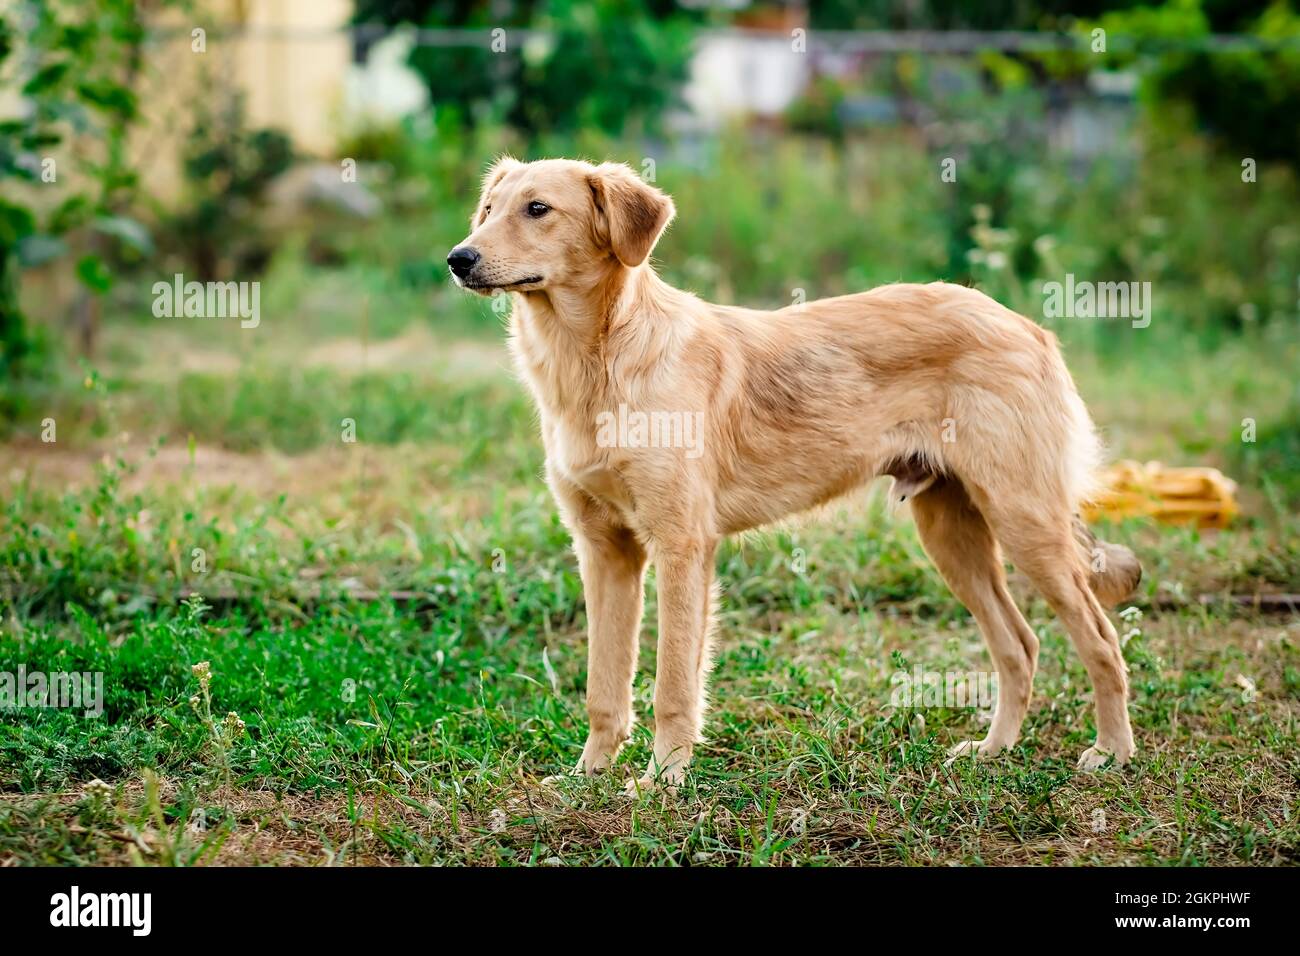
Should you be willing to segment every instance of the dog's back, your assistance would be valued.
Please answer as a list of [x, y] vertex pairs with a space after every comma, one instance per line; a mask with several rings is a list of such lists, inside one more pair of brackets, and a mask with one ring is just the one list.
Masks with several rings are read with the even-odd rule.
[[866, 293], [816, 301], [770, 313], [716, 308], [696, 331], [701, 343], [683, 346], [684, 351], [706, 350], [739, 365], [714, 427], [723, 473], [748, 486], [749, 496], [777, 507], [813, 505], [853, 481], [888, 473], [899, 463], [936, 474], [958, 474], [976, 486], [995, 488], [1012, 474], [1025, 495], [1050, 497], [1072, 511], [1090, 491], [1100, 452], [1095, 432], [1062, 359], [1054, 335], [975, 290], [943, 283], [890, 285]]

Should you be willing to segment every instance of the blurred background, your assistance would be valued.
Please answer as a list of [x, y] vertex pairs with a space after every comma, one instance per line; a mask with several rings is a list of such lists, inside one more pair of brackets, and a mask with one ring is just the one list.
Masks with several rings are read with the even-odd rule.
[[[492, 496], [537, 492], [540, 449], [501, 348], [502, 313], [449, 285], [443, 256], [463, 236], [485, 164], [500, 153], [623, 160], [675, 196], [681, 213], [656, 253], [666, 279], [716, 301], [770, 307], [904, 280], [972, 284], [1056, 331], [1115, 456], [1219, 467], [1239, 481], [1247, 519], [1274, 528], [1300, 498], [1300, 402], [1295, 375], [1300, 314], [1300, 16], [1293, 1], [1179, 0], [1172, 2], [760, 2], [756, 0], [88, 0], [8, 3], [0, 21], [0, 420], [15, 473], [45, 489], [91, 481], [106, 451], [134, 470], [134, 488], [156, 488], [197, 466], [196, 479], [302, 502], [317, 523], [366, 508], [368, 530], [400, 553], [422, 540], [428, 509], [466, 521], [500, 504]], [[1066, 278], [1151, 283], [1151, 325], [1044, 315], [1042, 284]], [[260, 322], [156, 315], [154, 283], [184, 280], [259, 283]], [[101, 548], [105, 583], [131, 580], [154, 599], [186, 588], [188, 562], [144, 557], [127, 568]], [[232, 554], [221, 572], [280, 587], [300, 573], [263, 565], [265, 552]], [[385, 561], [359, 563], [370, 584], [409, 585], [420, 569]], [[303, 544], [287, 563], [339, 569]]]

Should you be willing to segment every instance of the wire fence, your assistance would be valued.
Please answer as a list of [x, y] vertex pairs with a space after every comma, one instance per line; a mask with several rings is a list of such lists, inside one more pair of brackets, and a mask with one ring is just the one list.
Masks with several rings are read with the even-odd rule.
[[[1090, 32], [972, 31], [903, 30], [899, 31], [856, 31], [804, 29], [800, 38], [806, 50], [848, 54], [896, 54], [915, 53], [958, 54], [1072, 51], [1090, 54], [1095, 42]], [[509, 53], [532, 41], [553, 39], [554, 31], [507, 27], [458, 28], [400, 27], [369, 23], [335, 27], [257, 26], [225, 25], [205, 29], [210, 36], [273, 40], [332, 40], [346, 32], [356, 44], [370, 44], [401, 28], [417, 46], [431, 48], [480, 48]], [[1171, 53], [1223, 53], [1300, 52], [1300, 37], [1266, 37], [1238, 34], [1211, 34], [1195, 37], [1148, 37], [1109, 32], [1105, 36], [1105, 52], [1154, 54]], [[736, 28], [701, 28], [696, 35], [697, 40], [734, 39], [771, 40], [793, 38], [792, 33]], [[154, 38], [165, 39], [190, 36], [190, 28], [170, 28], [151, 31]]]

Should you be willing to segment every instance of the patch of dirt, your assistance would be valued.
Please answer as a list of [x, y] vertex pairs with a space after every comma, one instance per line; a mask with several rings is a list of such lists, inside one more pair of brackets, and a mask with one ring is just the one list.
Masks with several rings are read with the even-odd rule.
[[335, 337], [313, 344], [297, 341], [291, 334], [254, 343], [248, 337], [221, 338], [212, 335], [197, 341], [194, 335], [163, 327], [153, 332], [146, 347], [124, 330], [112, 333], [118, 337], [103, 349], [113, 360], [107, 364], [128, 371], [132, 379], [166, 383], [175, 381], [181, 374], [194, 372], [226, 376], [237, 376], [244, 364], [255, 359], [258, 363], [303, 368], [327, 368], [344, 375], [438, 368], [450, 378], [466, 380], [499, 379], [513, 375], [503, 334], [497, 337], [438, 339], [435, 329], [425, 322], [413, 322], [397, 336], [366, 341], [359, 337]]
[[[258, 500], [270, 502], [285, 494], [293, 513], [309, 512], [314, 519], [339, 518], [348, 522], [361, 519], [378, 527], [399, 520], [410, 523], [414, 506], [462, 521], [484, 517], [496, 504], [496, 494], [490, 487], [451, 481], [446, 477], [448, 466], [458, 461], [462, 449], [425, 443], [390, 446], [331, 445], [293, 456], [274, 451], [242, 453], [204, 445], [196, 446], [193, 458], [185, 447], [166, 445], [151, 455], [143, 444], [116, 445], [106, 442], [91, 448], [19, 440], [0, 447], [0, 494], [10, 494], [22, 484], [57, 492], [85, 489], [99, 482], [98, 467], [121, 456], [131, 464], [120, 483], [124, 494], [178, 492], [184, 498], [201, 491], [210, 493], [203, 504], [208, 513], [235, 518]], [[512, 487], [505, 496], [512, 501], [529, 499], [545, 491], [539, 484]]]
[[27, 479], [44, 486], [76, 488], [97, 482], [97, 467], [120, 455], [133, 465], [122, 484], [131, 493], [152, 486], [196, 485], [212, 487], [233, 486], [258, 493], [307, 492], [338, 484], [340, 474], [348, 474], [349, 450], [331, 445], [303, 455], [289, 456], [274, 452], [239, 453], [212, 446], [196, 446], [193, 457], [185, 447], [163, 446], [151, 455], [144, 445], [116, 446], [106, 443], [94, 448], [17, 441], [0, 449], [0, 454], [9, 466], [0, 480], [15, 484]]
[[460, 376], [472, 378], [498, 378], [509, 374], [509, 360], [504, 344], [460, 339], [448, 342], [438, 340], [426, 325], [414, 324], [397, 337], [376, 341], [364, 342], [358, 338], [336, 338], [320, 344], [310, 350], [302, 360], [305, 367], [325, 367], [353, 375], [406, 368], [426, 368], [435, 362]]

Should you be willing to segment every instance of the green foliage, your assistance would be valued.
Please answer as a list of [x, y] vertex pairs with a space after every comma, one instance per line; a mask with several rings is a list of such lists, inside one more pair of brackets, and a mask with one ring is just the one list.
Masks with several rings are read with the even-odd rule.
[[1134, 0], [992, 0], [973, 4], [965, 0], [917, 0], [902, 5], [892, 0], [814, 0], [809, 6], [813, 28], [826, 29], [896, 30], [907, 29], [973, 30], [1048, 30], [1065, 26], [1072, 18], [1095, 16], [1107, 9], [1133, 5]]
[[844, 129], [840, 111], [847, 92], [845, 83], [833, 77], [817, 76], [786, 112], [785, 119], [791, 129], [803, 133], [816, 134], [838, 139], [843, 136]]
[[[1111, 60], [1119, 66], [1137, 61], [1143, 66], [1149, 108], [1158, 116], [1179, 105], [1187, 107], [1201, 127], [1219, 139], [1231, 155], [1296, 164], [1300, 155], [1300, 131], [1295, 123], [1279, 122], [1279, 118], [1300, 115], [1300, 14], [1288, 0], [1231, 6], [1200, 0], [1177, 0], [1157, 6], [1141, 6], [1107, 12], [1095, 21], [1134, 52], [1121, 52]], [[1218, 50], [1180, 51], [1162, 42], [1167, 40], [1202, 41], [1213, 32], [1238, 32], [1246, 39], [1291, 43], [1279, 50]]]
[[1240, 473], [1255, 476], [1263, 476], [1266, 482], [1266, 492], [1283, 502], [1300, 502], [1300, 387], [1293, 387], [1288, 406], [1282, 414], [1263, 423], [1250, 441], [1242, 437], [1226, 443], [1228, 456]]
[[[665, 110], [678, 104], [678, 90], [685, 79], [692, 41], [691, 16], [672, 3], [649, 0], [524, 0], [501, 12], [489, 4], [424, 0], [396, 5], [364, 0], [356, 6], [356, 22], [412, 23], [430, 27], [472, 28], [482, 36], [482, 47], [416, 47], [409, 62], [428, 82], [435, 111], [449, 109], [468, 121], [503, 121], [529, 134], [595, 128], [609, 133], [658, 131]], [[522, 39], [526, 30], [538, 31], [538, 36]]]
[[193, 267], [199, 282], [257, 270], [264, 266], [272, 250], [259, 236], [258, 219], [265, 192], [273, 180], [293, 165], [293, 147], [286, 133], [271, 128], [249, 129], [241, 96], [229, 93], [197, 104], [192, 125], [181, 156], [186, 189], [180, 209], [167, 218], [168, 250]]
[[[101, 295], [112, 286], [113, 260], [149, 252], [149, 238], [143, 227], [122, 211], [131, 206], [137, 181], [124, 156], [127, 137], [138, 116], [135, 89], [145, 32], [141, 7], [132, 0], [81, 2], [22, 0], [0, 13], [0, 79], [17, 86], [25, 107], [19, 118], [0, 123], [0, 180], [6, 195], [0, 201], [0, 388], [0, 409], [14, 401], [7, 385], [33, 351], [33, 341], [19, 307], [19, 269], [61, 256], [73, 246], [83, 247], [75, 271], [90, 294]], [[69, 161], [58, 149], [74, 138], [94, 145], [76, 178], [59, 172], [56, 160]]]

